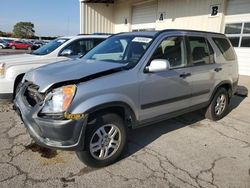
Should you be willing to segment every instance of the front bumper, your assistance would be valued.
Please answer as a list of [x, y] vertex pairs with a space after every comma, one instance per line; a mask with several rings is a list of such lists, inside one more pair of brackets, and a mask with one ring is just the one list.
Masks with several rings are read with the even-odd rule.
[[18, 114], [20, 115], [23, 122], [32, 138], [36, 141], [36, 143], [47, 148], [69, 150], [84, 150], [84, 138], [85, 130], [87, 122], [87, 117], [83, 117], [79, 120], [57, 120], [39, 117], [38, 114], [41, 110], [42, 106], [37, 104], [33, 107], [29, 104], [24, 95], [24, 93], [27, 87], [26, 85], [23, 85], [17, 95], [14, 101], [14, 107]]
[[13, 99], [13, 94], [14, 80], [9, 80], [5, 78], [0, 78], [0, 99]]

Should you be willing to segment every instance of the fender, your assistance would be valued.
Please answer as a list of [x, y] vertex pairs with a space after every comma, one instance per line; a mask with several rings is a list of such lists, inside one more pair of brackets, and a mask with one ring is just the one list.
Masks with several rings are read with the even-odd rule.
[[124, 109], [125, 115], [129, 120], [130, 121], [135, 123], [138, 118], [138, 113], [136, 110], [136, 106], [137, 106], [132, 100], [125, 96], [117, 94], [104, 94], [106, 95], [101, 95], [96, 97], [90, 98], [86, 100], [82, 100], [81, 98], [75, 100], [74, 104], [70, 107], [69, 112], [75, 114], [79, 113], [83, 113], [87, 115], [98, 111], [101, 110], [114, 107], [120, 107]]
[[213, 90], [211, 97], [210, 95], [209, 103], [211, 103], [211, 101], [212, 101], [214, 96], [220, 86], [221, 88], [222, 85], [226, 85], [226, 84], [230, 86], [229, 90], [230, 89], [229, 93], [230, 91], [229, 96], [230, 99], [232, 96], [233, 87], [233, 83], [231, 81], [227, 80], [226, 80], [224, 81], [223, 81], [216, 85], [216, 86]]

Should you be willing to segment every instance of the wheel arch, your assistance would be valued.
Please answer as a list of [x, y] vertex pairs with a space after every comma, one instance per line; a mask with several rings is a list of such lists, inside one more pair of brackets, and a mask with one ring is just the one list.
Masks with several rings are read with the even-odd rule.
[[137, 121], [136, 118], [135, 112], [133, 110], [127, 103], [118, 101], [116, 102], [110, 102], [98, 105], [90, 109], [85, 113], [88, 114], [88, 121], [90, 121], [98, 114], [105, 112], [112, 112], [118, 114], [125, 122], [128, 127], [133, 127]]
[[21, 82], [23, 78], [25, 74], [26, 73], [22, 73], [18, 75], [17, 75], [14, 82], [13, 93], [13, 99], [15, 96], [15, 91], [18, 84], [19, 82], [20, 84], [20, 80]]
[[210, 102], [211, 102], [214, 96], [220, 87], [221, 88], [225, 88], [228, 92], [229, 98], [229, 102], [233, 94], [233, 84], [229, 81], [223, 81], [218, 84], [217, 85], [214, 89], [212, 94], [210, 98]]

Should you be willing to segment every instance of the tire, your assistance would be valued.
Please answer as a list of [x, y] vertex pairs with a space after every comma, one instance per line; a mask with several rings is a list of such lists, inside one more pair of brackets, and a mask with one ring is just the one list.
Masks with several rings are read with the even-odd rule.
[[0, 49], [3, 49], [3, 46], [0, 45]]
[[30, 47], [28, 47], [27, 50], [30, 51], [33, 49]]
[[[114, 113], [103, 113], [96, 116], [94, 120], [88, 123], [87, 128], [85, 135], [85, 151], [77, 151], [76, 153], [79, 159], [88, 166], [96, 168], [101, 167], [107, 166], [117, 161], [122, 154], [126, 144], [127, 131], [122, 118], [118, 115]], [[105, 132], [108, 134], [106, 139], [103, 133]]]
[[217, 121], [221, 119], [227, 114], [229, 103], [229, 98], [228, 91], [224, 88], [219, 88], [215, 94], [210, 104], [206, 110], [205, 115], [206, 118], [211, 120], [213, 121]]
[[16, 95], [19, 90], [19, 89], [21, 86], [21, 80], [20, 82], [16, 84], [15, 89], [14, 87], [13, 99], [15, 99]]
[[14, 46], [10, 47], [14, 50], [17, 48]]
[[16, 95], [18, 91], [21, 86], [21, 82], [24, 75], [19, 75], [16, 79], [15, 81], [13, 95], [13, 100], [14, 100]]

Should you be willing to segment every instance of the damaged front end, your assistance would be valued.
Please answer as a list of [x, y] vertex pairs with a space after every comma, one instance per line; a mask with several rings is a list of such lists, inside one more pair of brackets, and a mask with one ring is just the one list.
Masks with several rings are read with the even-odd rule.
[[87, 117], [82, 114], [70, 114], [67, 110], [71, 103], [74, 97], [77, 88], [76, 85], [70, 85], [57, 88], [45, 93], [39, 93], [39, 86], [33, 84], [33, 83], [25, 81], [19, 89], [14, 102], [14, 106], [16, 110], [20, 115], [23, 121], [31, 136], [38, 144], [46, 147], [58, 149], [77, 150], [82, 150], [84, 139], [82, 135], [84, 135], [85, 128]]

